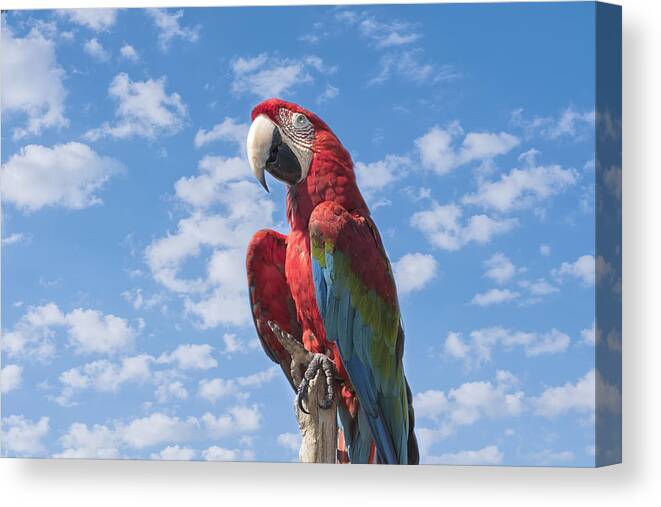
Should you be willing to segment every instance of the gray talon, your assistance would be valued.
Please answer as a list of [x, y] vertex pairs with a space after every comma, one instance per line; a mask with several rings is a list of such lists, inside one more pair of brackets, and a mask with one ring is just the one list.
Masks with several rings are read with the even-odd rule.
[[307, 368], [298, 389], [296, 400], [296, 404], [301, 411], [307, 414], [310, 414], [305, 408], [303, 402], [307, 400], [309, 384], [315, 377], [320, 369], [323, 370], [326, 387], [326, 391], [323, 400], [318, 404], [321, 409], [329, 409], [333, 404], [335, 393], [334, 381], [336, 376], [334, 364], [325, 354], [314, 354], [314, 355]]

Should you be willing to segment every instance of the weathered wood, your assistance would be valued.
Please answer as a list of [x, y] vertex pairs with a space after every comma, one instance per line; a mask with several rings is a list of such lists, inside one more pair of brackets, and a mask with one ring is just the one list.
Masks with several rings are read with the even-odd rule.
[[306, 463], [337, 463], [337, 397], [334, 398], [332, 406], [328, 409], [323, 409], [318, 406], [324, 398], [326, 386], [324, 372], [320, 369], [310, 385], [307, 403], [305, 407], [310, 413], [309, 415], [299, 410], [295, 403], [295, 410], [297, 419], [302, 437], [302, 442], [299, 454], [300, 461]]

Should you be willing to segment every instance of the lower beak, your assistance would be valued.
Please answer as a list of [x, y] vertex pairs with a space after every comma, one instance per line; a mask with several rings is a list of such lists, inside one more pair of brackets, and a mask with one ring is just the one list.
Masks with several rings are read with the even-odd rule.
[[253, 122], [250, 128], [247, 139], [247, 156], [252, 170], [256, 178], [268, 192], [265, 176], [265, 170], [277, 179], [289, 185], [295, 185], [300, 179], [302, 174], [300, 162], [294, 152], [283, 138], [279, 127], [264, 115], [259, 115]]

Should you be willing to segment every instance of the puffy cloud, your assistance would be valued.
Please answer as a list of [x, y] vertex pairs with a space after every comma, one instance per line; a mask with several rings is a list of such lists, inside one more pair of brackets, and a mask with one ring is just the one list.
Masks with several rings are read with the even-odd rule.
[[133, 46], [129, 44], [124, 44], [120, 49], [120, 56], [124, 59], [134, 63], [139, 61], [139, 56], [137, 52]]
[[197, 419], [193, 417], [182, 419], [157, 412], [145, 417], [132, 420], [127, 424], [119, 424], [116, 430], [121, 436], [122, 441], [133, 448], [140, 449], [164, 443], [179, 443], [191, 440], [199, 430], [200, 425]]
[[423, 289], [436, 275], [438, 270], [437, 263], [432, 255], [419, 253], [410, 253], [405, 255], [392, 265], [399, 293], [404, 294]]
[[218, 362], [212, 355], [214, 348], [207, 344], [188, 344], [178, 346], [175, 350], [169, 353], [162, 354], [157, 361], [166, 364], [175, 363], [180, 369], [190, 369], [207, 370], [218, 366]]
[[124, 384], [128, 382], [145, 382], [151, 378], [151, 365], [154, 360], [152, 356], [143, 354], [124, 358], [118, 363], [113, 363], [107, 360], [98, 360], [64, 371], [59, 378], [63, 390], [54, 401], [64, 406], [69, 406], [73, 404], [72, 399], [78, 392], [88, 389], [93, 389], [100, 392], [115, 392]]
[[590, 345], [595, 345], [597, 336], [596, 329], [596, 324], [593, 319], [592, 327], [581, 330], [581, 336], [584, 342]]
[[0, 392], [7, 393], [18, 388], [22, 381], [22, 377], [23, 367], [15, 364], [10, 364], [4, 367], [3, 367], [0, 373]]
[[547, 417], [552, 417], [561, 415], [571, 411], [587, 414], [594, 413], [595, 407], [595, 370], [590, 370], [587, 374], [574, 383], [568, 382], [561, 386], [548, 388], [538, 397], [533, 400], [536, 412], [540, 415]]
[[[245, 280], [245, 246], [256, 230], [273, 226], [274, 204], [252, 179], [250, 169], [244, 157], [204, 157], [200, 162], [198, 175], [180, 179], [175, 185], [176, 195], [190, 210], [190, 214], [179, 221], [177, 231], [155, 240], [146, 249], [145, 256], [154, 278], [168, 289], [182, 296], [186, 312], [197, 319], [199, 325], [204, 328], [214, 327], [224, 323], [239, 325], [250, 322], [249, 306], [245, 304], [247, 296]], [[206, 259], [206, 276], [184, 278], [179, 275], [182, 264], [200, 256], [202, 250], [212, 250]], [[232, 135], [231, 139], [239, 143], [238, 136]]]
[[117, 9], [101, 8], [83, 8], [79, 9], [67, 9], [57, 10], [56, 13], [61, 17], [66, 18], [73, 23], [86, 27], [96, 32], [107, 31], [115, 24], [117, 16]]
[[167, 51], [170, 47], [173, 40], [178, 39], [189, 42], [195, 42], [199, 39], [200, 26], [191, 26], [187, 27], [181, 26], [180, 21], [184, 14], [183, 10], [172, 12], [165, 9], [146, 9], [146, 13], [151, 19], [158, 31], [158, 38], [159, 46], [162, 51]]
[[314, 82], [315, 76], [333, 73], [335, 69], [326, 67], [318, 56], [308, 56], [298, 59], [275, 57], [262, 53], [254, 57], [248, 58], [237, 58], [232, 63], [233, 80], [232, 85], [232, 91], [237, 94], [250, 93], [260, 98], [264, 98], [276, 96], [283, 96], [291, 92], [298, 86]]
[[134, 338], [138, 331], [131, 327], [126, 320], [111, 314], [106, 315], [96, 310], [86, 310], [78, 308], [67, 314], [66, 321], [69, 328], [69, 341], [77, 353], [114, 353], [132, 348]]
[[246, 388], [257, 388], [266, 383], [276, 378], [279, 371], [277, 367], [271, 367], [267, 369], [250, 375], [229, 379], [217, 378], [200, 380], [198, 388], [198, 396], [212, 403], [222, 398], [233, 396], [239, 398], [245, 398], [246, 394], [242, 390]]
[[590, 133], [594, 131], [595, 119], [595, 110], [581, 112], [576, 110], [571, 106], [564, 109], [558, 116], [535, 116], [527, 119], [522, 108], [512, 111], [511, 120], [512, 125], [522, 128], [526, 137], [539, 136], [549, 139], [557, 139], [565, 137], [576, 139], [581, 139], [587, 137]]
[[479, 366], [484, 363], [491, 361], [492, 350], [499, 345], [509, 350], [515, 347], [522, 347], [528, 357], [533, 357], [546, 354], [560, 353], [567, 349], [571, 341], [570, 337], [554, 328], [546, 333], [515, 331], [500, 327], [490, 327], [475, 330], [470, 333], [470, 342], [464, 341], [459, 333], [453, 332], [448, 333], [444, 345], [444, 353], [451, 357], [462, 360], [469, 366]]
[[425, 456], [424, 463], [433, 464], [462, 465], [497, 465], [501, 463], [504, 455], [496, 445], [491, 445], [478, 450], [466, 450], [453, 453], [444, 453], [439, 455], [429, 456]]
[[543, 296], [558, 292], [558, 288], [551, 284], [544, 278], [539, 278], [535, 280], [522, 280], [518, 283], [521, 287], [528, 290], [532, 296]]
[[440, 205], [434, 200], [428, 210], [415, 212], [410, 221], [411, 225], [422, 232], [433, 246], [446, 250], [452, 251], [457, 250], [472, 242], [483, 244], [487, 243], [495, 236], [509, 231], [518, 225], [518, 221], [512, 218], [508, 219], [495, 219], [483, 214], [473, 215], [467, 220], [462, 220], [463, 211], [461, 207], [453, 203], [445, 205]]
[[372, 45], [378, 49], [388, 48], [407, 45], [416, 41], [421, 37], [420, 33], [416, 32], [413, 25], [404, 21], [396, 20], [383, 21], [375, 17], [364, 12], [360, 13], [345, 10], [337, 12], [333, 18], [338, 21], [347, 26], [355, 28], [359, 34], [369, 40]]
[[493, 288], [483, 293], [476, 294], [471, 301], [471, 303], [480, 306], [488, 306], [505, 302], [511, 301], [519, 297], [519, 293], [506, 289], [497, 289]]
[[276, 440], [277, 440], [278, 445], [293, 452], [298, 452], [300, 448], [301, 444], [301, 438], [300, 434], [291, 433], [283, 433], [278, 435]]
[[557, 268], [552, 271], [553, 276], [559, 278], [572, 277], [578, 279], [586, 286], [593, 286], [595, 282], [595, 273], [596, 269], [595, 258], [591, 255], [583, 255], [573, 262], [564, 262]]
[[506, 257], [503, 253], [497, 252], [484, 262], [484, 265], [487, 269], [483, 276], [491, 279], [496, 282], [501, 284], [506, 282], [516, 275], [517, 269], [507, 256]]
[[253, 451], [246, 449], [241, 450], [237, 449], [228, 449], [217, 446], [211, 446], [202, 452], [203, 458], [208, 461], [226, 461], [249, 460], [254, 459], [254, 455]]
[[91, 39], [87, 40], [83, 47], [84, 52], [96, 60], [103, 62], [108, 61], [111, 55], [101, 44], [95, 37]]
[[403, 80], [418, 85], [433, 85], [458, 79], [461, 75], [452, 65], [438, 65], [423, 61], [421, 55], [422, 52], [418, 49], [410, 49], [408, 50], [394, 51], [384, 54], [380, 59], [380, 69], [378, 74], [368, 81], [368, 86], [380, 85], [394, 77], [398, 77]]
[[215, 125], [209, 130], [199, 129], [194, 138], [194, 145], [198, 148], [206, 144], [220, 140], [232, 142], [241, 147], [243, 147], [246, 141], [249, 128], [249, 125], [242, 123], [238, 123], [232, 118], [227, 117], [220, 123]]
[[67, 127], [69, 122], [64, 113], [65, 108], [64, 104], [67, 92], [64, 86], [65, 71], [57, 64], [54, 41], [49, 40], [38, 30], [34, 29], [24, 38], [16, 38], [9, 27], [3, 23], [2, 28], [2, 46], [3, 55], [1, 60], [2, 88], [2, 115], [19, 114], [25, 117], [25, 125], [15, 128], [13, 132], [14, 139], [19, 139], [29, 135], [40, 135], [44, 129], [56, 127]]
[[195, 450], [187, 447], [180, 447], [178, 444], [173, 446], [168, 446], [163, 449], [157, 453], [152, 453], [150, 457], [151, 459], [164, 460], [181, 460], [188, 461], [194, 459], [197, 454]]
[[237, 405], [230, 408], [226, 414], [217, 417], [210, 413], [206, 413], [200, 418], [206, 429], [212, 437], [218, 438], [253, 432], [257, 431], [260, 427], [261, 423], [261, 414], [258, 405], [247, 406]]
[[358, 185], [367, 200], [371, 200], [378, 191], [382, 190], [394, 182], [403, 178], [407, 175], [411, 167], [412, 161], [407, 156], [387, 155], [384, 159], [369, 163], [365, 163], [360, 161], [356, 162], [355, 169]]
[[249, 351], [258, 349], [260, 347], [260, 343], [259, 339], [254, 339], [247, 341], [241, 338], [237, 337], [237, 335], [233, 333], [224, 333], [222, 340], [224, 344], [223, 354], [230, 355], [236, 353], [244, 353]]
[[34, 422], [21, 415], [11, 415], [2, 418], [0, 440], [2, 441], [3, 453], [10, 456], [16, 456], [35, 457], [44, 455], [45, 449], [42, 440], [49, 432], [49, 417], [43, 417]]
[[166, 79], [163, 77], [157, 80], [149, 79], [142, 81], [131, 81], [127, 73], [120, 73], [115, 76], [108, 89], [109, 96], [118, 102], [115, 114], [117, 118], [114, 123], [105, 122], [99, 127], [88, 131], [83, 135], [87, 140], [95, 141], [103, 137], [112, 137], [122, 139], [133, 137], [142, 137], [153, 139], [160, 135], [170, 135], [178, 132], [183, 127], [187, 109], [178, 93], [167, 94], [165, 90]]
[[5, 246], [16, 244], [29, 240], [30, 236], [23, 233], [13, 233], [8, 236], [2, 238], [2, 245]]
[[[414, 141], [421, 160], [424, 167], [440, 174], [445, 174], [462, 165], [475, 161], [486, 161], [508, 152], [519, 144], [519, 140], [510, 134], [503, 132], [498, 133], [482, 132], [470, 132], [466, 134], [458, 122], [453, 122], [447, 128], [433, 127], [421, 137]], [[457, 141], [462, 138], [461, 144], [457, 146]]]
[[573, 185], [578, 181], [578, 174], [572, 169], [564, 169], [557, 165], [550, 166], [538, 166], [521, 169], [512, 169], [509, 173], [501, 175], [500, 179], [491, 182], [482, 180], [476, 193], [464, 195], [463, 202], [502, 212], [529, 207], [560, 192]]
[[28, 145], [12, 156], [2, 167], [3, 195], [4, 200], [27, 212], [33, 212], [47, 206], [56, 206], [73, 209], [79, 209], [102, 203], [97, 193], [112, 176], [122, 170], [122, 165], [112, 158], [101, 156], [88, 146], [77, 142], [72, 142], [65, 144], [55, 145], [51, 148], [39, 145]]
[[[429, 456], [431, 447], [437, 442], [446, 438], [453, 434], [458, 427], [474, 424], [483, 419], [498, 419], [506, 417], [518, 417], [524, 410], [525, 397], [523, 392], [514, 390], [517, 380], [511, 373], [504, 371], [498, 371], [495, 384], [488, 381], [478, 381], [465, 383], [456, 388], [451, 389], [447, 394], [442, 391], [432, 389], [416, 394], [413, 401], [417, 419], [416, 430], [419, 440], [423, 459]], [[421, 420], [432, 420], [438, 425], [434, 428], [428, 428], [421, 425]]]
[[56, 304], [51, 302], [41, 306], [31, 307], [18, 321], [10, 331], [3, 332], [3, 346], [10, 357], [17, 356], [33, 357], [39, 360], [49, 360], [55, 353], [55, 346], [54, 342], [55, 328], [62, 327], [67, 329], [70, 344], [77, 353], [117, 353], [131, 348], [135, 337], [141, 328], [140, 322], [137, 329], [130, 326], [126, 320], [111, 314], [105, 315], [99, 311], [78, 308], [67, 314], [63, 313]]
[[66, 433], [60, 437], [59, 441], [64, 450], [54, 455], [55, 458], [75, 458], [98, 459], [115, 459], [120, 457], [120, 453], [118, 447], [120, 444], [118, 437], [115, 432], [106, 426], [102, 425], [96, 425], [89, 427], [85, 423], [76, 422], [71, 425]]

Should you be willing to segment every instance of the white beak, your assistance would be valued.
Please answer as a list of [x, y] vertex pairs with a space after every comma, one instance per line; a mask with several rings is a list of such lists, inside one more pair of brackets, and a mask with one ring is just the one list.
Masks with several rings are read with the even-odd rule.
[[265, 172], [266, 163], [270, 155], [274, 132], [277, 127], [266, 115], [259, 115], [252, 123], [249, 130], [247, 138], [247, 156], [252, 172], [268, 193], [269, 190], [265, 178]]

